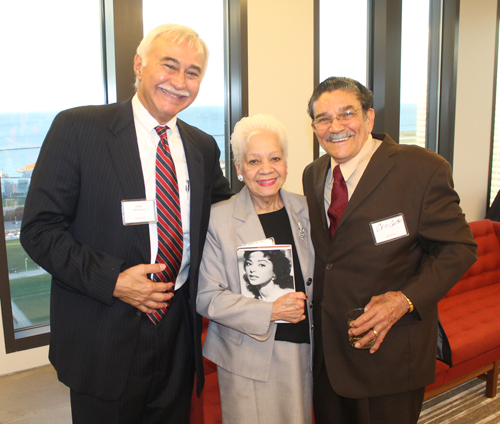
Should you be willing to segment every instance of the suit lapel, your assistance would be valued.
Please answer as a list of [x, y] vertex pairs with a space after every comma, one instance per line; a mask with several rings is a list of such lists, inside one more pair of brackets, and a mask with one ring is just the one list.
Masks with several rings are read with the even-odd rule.
[[[185, 153], [189, 177], [190, 203], [190, 209], [192, 212], [190, 215], [190, 233], [198, 236], [200, 229], [200, 214], [192, 211], [201, 211], [203, 206], [204, 174], [204, 161], [202, 153], [197, 148], [197, 141], [183, 121], [178, 119], [177, 124], [181, 137]], [[191, 239], [191, 252], [195, 251], [193, 244], [195, 240]]]
[[309, 248], [307, 240], [310, 236], [310, 222], [307, 213], [307, 208], [288, 193], [283, 190], [280, 192], [289, 217], [293, 237], [297, 253], [300, 263], [304, 280], [305, 282], [309, 263]]
[[374, 135], [374, 138], [383, 139], [382, 143], [372, 157], [361, 178], [342, 215], [337, 228], [339, 228], [349, 217], [364, 201], [381, 182], [390, 171], [394, 165], [394, 156], [397, 152], [398, 146], [388, 135], [384, 138], [382, 135], [378, 137]]
[[245, 185], [237, 196], [234, 211], [234, 218], [242, 224], [236, 226], [236, 233], [240, 240], [240, 245], [243, 245], [254, 242], [264, 240], [266, 237], [252, 201], [247, 187]]
[[145, 198], [145, 190], [136, 133], [133, 118], [133, 114], [131, 100], [120, 104], [114, 120], [109, 129], [112, 135], [108, 140], [109, 151], [122, 186], [123, 191], [125, 195], [125, 199], [141, 199]]
[[317, 202], [317, 207], [320, 213], [320, 217], [322, 225], [324, 238], [329, 244], [330, 242], [329, 223], [327, 223], [326, 218], [325, 205], [324, 201], [325, 193], [325, 184], [328, 171], [330, 169], [331, 163], [330, 156], [326, 154], [318, 159], [316, 164], [317, 168], [316, 178], [315, 185], [315, 198]]
[[[198, 142], [184, 122], [177, 118], [177, 124], [183, 145], [187, 164], [189, 180], [190, 218], [190, 264], [199, 264], [199, 259], [203, 246], [199, 246], [199, 236], [201, 232], [201, 226], [204, 196], [204, 179], [205, 173], [203, 156], [197, 147]], [[196, 290], [197, 282], [190, 278], [190, 288], [194, 293]], [[190, 267], [190, 276], [192, 268], [194, 267]]]
[[[108, 141], [109, 151], [124, 194], [124, 200], [141, 199], [145, 198], [145, 189], [135, 127], [134, 122], [131, 98], [127, 101], [119, 104], [116, 116], [109, 128], [110, 134]], [[137, 225], [135, 228], [138, 234], [139, 240], [146, 246], [150, 246], [148, 225]]]

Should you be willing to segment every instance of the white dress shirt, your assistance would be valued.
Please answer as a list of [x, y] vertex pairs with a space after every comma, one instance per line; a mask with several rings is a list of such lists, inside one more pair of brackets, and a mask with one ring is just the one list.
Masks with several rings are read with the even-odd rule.
[[[179, 289], [187, 279], [189, 271], [190, 261], [190, 194], [189, 177], [186, 159], [182, 141], [176, 122], [178, 117], [174, 118], [166, 124], [169, 128], [167, 132], [169, 146], [174, 164], [178, 182], [183, 236], [183, 256], [178, 276], [175, 283], [175, 290]], [[132, 100], [132, 104], [139, 151], [145, 187], [146, 199], [156, 199], [156, 151], [160, 138], [154, 128], [160, 124], [149, 113], [135, 94]], [[155, 263], [158, 249], [157, 223], [151, 223], [149, 227], [151, 256], [151, 263]]]
[[[375, 139], [369, 134], [368, 138], [358, 154], [355, 157], [344, 163], [340, 164], [340, 169], [346, 183], [348, 194], [349, 201], [358, 184], [367, 166], [373, 155], [383, 141]], [[333, 182], [334, 181], [332, 171], [337, 164], [333, 158], [331, 158], [331, 166], [328, 171], [325, 183], [324, 200], [327, 223], [329, 223], [328, 211], [331, 201]]]

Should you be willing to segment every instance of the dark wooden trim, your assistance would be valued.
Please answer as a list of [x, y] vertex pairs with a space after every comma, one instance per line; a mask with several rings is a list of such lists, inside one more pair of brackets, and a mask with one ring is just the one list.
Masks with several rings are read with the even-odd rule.
[[248, 44], [247, 9], [247, 0], [226, 0], [226, 29], [225, 33], [226, 57], [226, 103], [226, 114], [229, 118], [226, 122], [226, 175], [229, 180], [234, 191], [240, 191], [244, 184], [237, 180], [232, 151], [230, 147], [229, 137], [233, 130], [236, 123], [243, 117], [247, 117], [249, 112], [248, 101]]
[[441, 59], [442, 19], [442, 0], [431, 0], [429, 14], [429, 34], [428, 57], [428, 73], [427, 96], [426, 138], [426, 147], [433, 151], [437, 151], [439, 122], [439, 114], [440, 78]]
[[372, 0], [371, 29], [370, 69], [372, 70], [369, 85], [374, 95], [375, 122], [373, 132], [387, 132], [395, 141], [399, 142], [400, 120], [400, 87], [401, 53], [401, 30], [402, 4], [401, 0]]
[[[4, 334], [6, 353], [10, 353], [16, 351], [16, 347], [14, 329], [13, 316], [11, 300], [10, 284], [7, 257], [6, 243], [5, 238], [0, 243], [0, 297], [2, 314], [2, 318]], [[5, 228], [4, 222], [3, 201], [0, 204], [0, 224], [1, 228]]]
[[46, 325], [41, 328], [42, 334], [23, 336], [25, 337], [17, 337], [20, 334], [16, 333], [15, 347], [16, 347], [15, 351], [20, 351], [27, 350], [43, 346], [49, 345], [50, 341], [50, 325]]
[[[116, 85], [116, 101], [124, 101], [131, 97], [135, 92], [134, 84], [135, 80], [135, 75], [133, 69], [133, 60], [135, 56], [137, 47], [143, 37], [143, 21], [142, 0], [122, 0], [118, 1], [106, 0], [105, 4], [107, 7], [105, 14], [106, 24], [106, 55], [108, 75], [108, 87], [112, 87], [113, 77]], [[112, 11], [108, 8], [112, 4]], [[110, 95], [110, 100], [115, 101]]]
[[424, 400], [427, 400], [431, 398], [447, 391], [477, 377], [487, 382], [485, 393], [486, 397], [492, 398], [496, 396], [496, 390], [498, 379], [498, 373], [500, 360], [493, 362], [454, 380], [448, 382], [431, 390], [425, 392]]
[[115, 51], [113, 0], [103, 0], [101, 3], [101, 25], [103, 56], [103, 74], [105, 90], [105, 103], [108, 104], [117, 102], [116, 84], [116, 74]]
[[443, 0], [442, 38], [441, 71], [440, 78], [441, 82], [440, 89], [439, 118], [438, 141], [437, 152], [450, 162], [453, 166], [455, 124], [456, 106], [457, 67], [458, 55], [458, 41], [459, 19], [460, 0]]

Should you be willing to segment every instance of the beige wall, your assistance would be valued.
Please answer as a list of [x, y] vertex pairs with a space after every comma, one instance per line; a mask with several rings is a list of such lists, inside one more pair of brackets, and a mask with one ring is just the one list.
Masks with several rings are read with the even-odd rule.
[[[248, 0], [249, 90], [249, 114], [271, 113], [284, 124], [289, 132], [290, 146], [288, 163], [290, 171], [285, 189], [302, 193], [301, 176], [304, 168], [313, 158], [312, 134], [309, 119], [305, 111], [307, 101], [313, 89], [313, 0]], [[460, 13], [457, 106], [455, 134], [454, 176], [457, 190], [461, 196], [463, 208], [469, 221], [483, 219], [486, 202], [491, 123], [490, 107], [492, 103], [496, 10], [496, 0], [462, 0]], [[6, 355], [2, 342], [0, 353], [0, 375], [47, 364], [47, 347]], [[3, 332], [0, 326], [0, 340], [3, 340]]]
[[290, 191], [302, 193], [302, 172], [304, 167], [313, 160], [313, 140], [310, 122], [306, 112], [307, 103], [314, 87], [314, 43], [313, 0], [248, 0], [249, 100], [249, 114], [266, 113], [273, 115], [287, 127], [290, 144], [288, 162], [289, 173], [284, 188]]
[[497, 0], [462, 0], [460, 10], [457, 85], [457, 100], [455, 134], [454, 163], [454, 175], [455, 187], [461, 198], [461, 205], [466, 215], [468, 222], [483, 219], [486, 211], [490, 155], [494, 77], [495, 37], [497, 13]]

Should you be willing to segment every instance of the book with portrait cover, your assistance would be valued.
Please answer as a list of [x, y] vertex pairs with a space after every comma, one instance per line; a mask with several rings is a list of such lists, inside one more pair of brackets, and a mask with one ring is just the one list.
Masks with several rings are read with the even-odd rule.
[[291, 245], [275, 245], [273, 239], [267, 239], [264, 241], [242, 246], [237, 249], [238, 262], [241, 292], [245, 296], [270, 302], [272, 302], [287, 293], [295, 291], [295, 286], [292, 247]]

